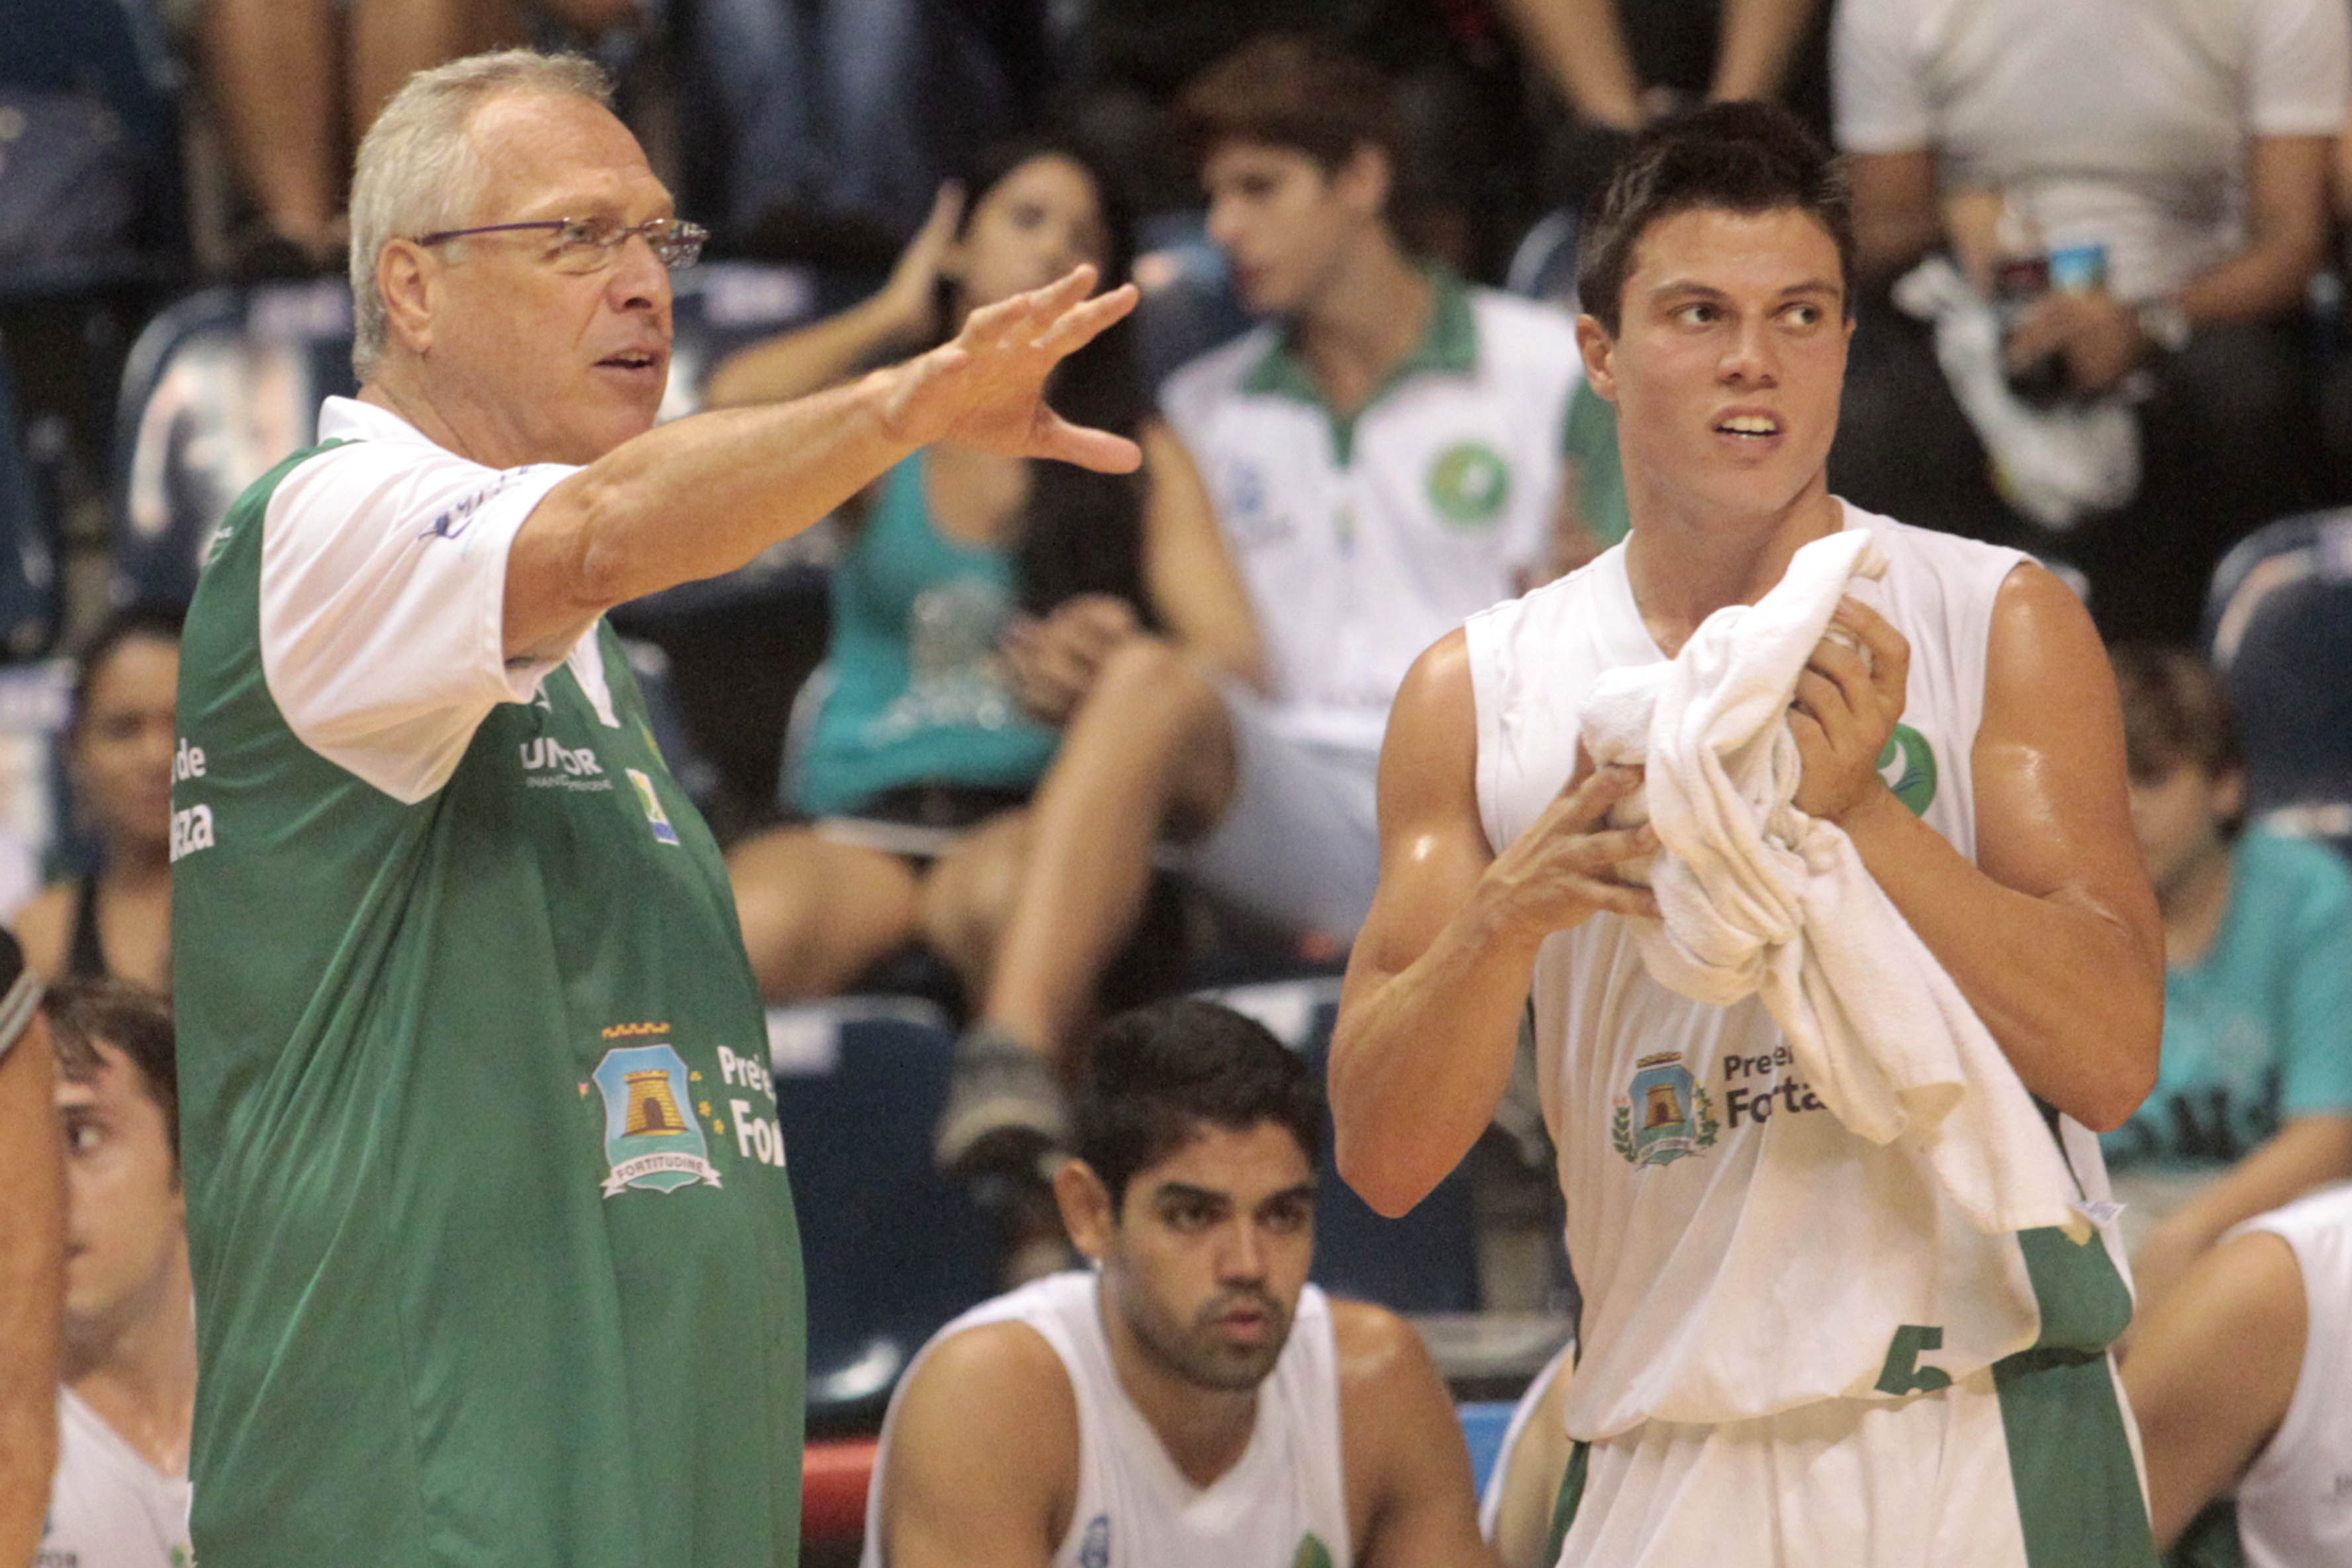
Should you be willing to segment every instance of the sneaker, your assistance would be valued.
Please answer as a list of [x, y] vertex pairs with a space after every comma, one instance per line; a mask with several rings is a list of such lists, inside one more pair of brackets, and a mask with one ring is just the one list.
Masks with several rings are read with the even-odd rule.
[[945, 1107], [935, 1132], [934, 1159], [941, 1170], [969, 1175], [989, 1171], [1010, 1171], [1025, 1176], [1041, 1170], [1055, 1152], [1067, 1145], [1070, 1136], [1069, 1118], [1061, 1087], [1050, 1063], [1002, 1032], [983, 1027], [968, 1033], [958, 1047]]

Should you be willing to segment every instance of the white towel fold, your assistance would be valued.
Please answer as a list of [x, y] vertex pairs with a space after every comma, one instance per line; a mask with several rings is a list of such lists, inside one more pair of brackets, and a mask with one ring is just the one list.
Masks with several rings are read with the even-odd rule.
[[1759, 991], [1815, 1093], [1843, 1125], [1871, 1142], [1911, 1150], [1975, 1225], [1989, 1234], [2057, 1226], [2079, 1242], [2089, 1235], [2072, 1176], [2038, 1108], [1957, 985], [1869, 873], [1849, 837], [1834, 824], [1807, 816], [1791, 804], [1801, 764], [1786, 717], [1794, 685], [1846, 592], [1867, 600], [1885, 557], [1867, 530], [1851, 529], [1801, 548], [1780, 583], [1755, 606], [1732, 605], [1709, 616], [1674, 660], [1612, 670], [1597, 684], [1581, 721], [1585, 742], [1595, 761], [1646, 766], [1635, 814], [1645, 808], [1662, 846], [1648, 870], [1664, 919], [1641, 926], [1640, 949], [1652, 976], [1684, 995], [1722, 1005]]

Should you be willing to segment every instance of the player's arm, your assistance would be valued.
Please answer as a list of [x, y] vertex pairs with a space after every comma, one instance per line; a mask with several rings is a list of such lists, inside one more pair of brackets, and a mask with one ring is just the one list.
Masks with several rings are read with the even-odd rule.
[[2200, 1259], [2172, 1295], [2138, 1325], [2121, 1375], [2142, 1436], [2154, 1530], [2159, 1550], [2168, 1549], [2204, 1507], [2236, 1483], [2284, 1420], [2299, 1378], [2308, 1330], [2308, 1309], [2301, 1270], [2287, 1241], [2259, 1230], [2235, 1238]]
[[1837, 618], [1867, 645], [1872, 659], [1826, 638], [1800, 680], [1790, 722], [1804, 761], [1798, 807], [1846, 827], [1874, 878], [1954, 979], [2032, 1092], [2096, 1131], [2120, 1126], [2153, 1086], [2161, 1031], [2164, 953], [2160, 921], [2128, 819], [2121, 720], [2111, 673], [2099, 638], [2079, 600], [2048, 571], [2029, 563], [2012, 571], [2000, 590], [1990, 634], [1983, 712], [1971, 760], [1976, 798], [1976, 865], [1901, 804], [1876, 772], [1876, 759], [1901, 711], [1909, 651], [1899, 633], [1867, 608], [1849, 599]]
[[626, 442], [551, 489], [515, 536], [508, 559], [503, 614], [506, 651], [514, 658], [564, 647], [609, 606], [680, 583], [726, 573], [824, 517], [886, 469], [928, 442], [950, 441], [1011, 456], [1064, 460], [1110, 471], [1131, 471], [1141, 459], [1133, 441], [1065, 422], [1042, 400], [1045, 378], [1058, 363], [1130, 310], [1137, 295], [1130, 285], [1088, 300], [1096, 271], [1082, 266], [1058, 282], [971, 313], [956, 339], [923, 355], [835, 389], [776, 406], [725, 409], [660, 426]]
[[931, 1348], [909, 1380], [892, 1420], [883, 1471], [878, 1477], [883, 1563], [888, 1568], [1045, 1568], [1069, 1526], [1078, 1470], [1076, 1408], [1066, 1370], [1042, 1336], [1024, 1323], [995, 1323], [967, 1330]]
[[43, 1531], [57, 1455], [56, 1397], [62, 1299], [62, 1172], [49, 1040], [45, 1022], [37, 1016], [0, 1061], [0, 1346], [7, 1347], [0, 1358], [0, 1565], [31, 1563]]
[[1612, 864], [1654, 847], [1652, 830], [1597, 830], [1601, 816], [1639, 782], [1634, 770], [1580, 772], [1523, 837], [1496, 856], [1487, 844], [1475, 800], [1475, 710], [1465, 637], [1457, 630], [1425, 652], [1407, 675], [1393, 709], [1380, 766], [1381, 878], [1374, 902], [1352, 952], [1330, 1059], [1329, 1086], [1339, 1172], [1380, 1213], [1403, 1214], [1449, 1173], [1488, 1123], [1508, 1079], [1520, 1016], [1542, 940], [1600, 911], [1655, 915], [1649, 891], [1605, 879]]
[[1413, 1330], [1392, 1313], [1365, 1303], [1334, 1302], [1334, 1329], [1339, 1362], [1342, 1457], [1352, 1521], [1361, 1521], [1355, 1561], [1363, 1568], [1494, 1568], [1496, 1560], [1479, 1534], [1471, 1466], [1458, 1415], [1428, 1352]]

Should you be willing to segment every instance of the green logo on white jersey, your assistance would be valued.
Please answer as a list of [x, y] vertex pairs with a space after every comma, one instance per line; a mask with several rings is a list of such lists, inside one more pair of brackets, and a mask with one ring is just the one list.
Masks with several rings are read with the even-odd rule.
[[1432, 464], [1427, 478], [1428, 499], [1441, 519], [1454, 527], [1467, 529], [1489, 527], [1499, 518], [1510, 490], [1510, 472], [1505, 458], [1492, 447], [1479, 441], [1464, 441], [1444, 449]]
[[1924, 816], [1936, 796], [1938, 782], [1938, 768], [1932, 746], [1918, 731], [1899, 722], [1877, 759], [1877, 768], [1899, 800], [1916, 816]]

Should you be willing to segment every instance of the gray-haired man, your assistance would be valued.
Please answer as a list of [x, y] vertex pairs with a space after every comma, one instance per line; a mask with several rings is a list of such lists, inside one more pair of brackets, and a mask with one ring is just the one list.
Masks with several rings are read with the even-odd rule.
[[1132, 306], [1127, 289], [1087, 301], [1087, 271], [980, 313], [945, 347], [814, 399], [652, 426], [668, 371], [672, 268], [699, 247], [585, 64], [516, 52], [423, 72], [389, 104], [360, 151], [352, 203], [361, 395], [326, 405], [321, 443], [258, 481], [227, 517], [193, 602], [184, 655], [174, 823], [175, 951], [190, 1240], [201, 1313], [193, 1540], [207, 1568], [292, 1563], [639, 1565], [790, 1563], [798, 1544], [803, 1360], [801, 1265], [758, 1004], [717, 847], [663, 765], [603, 610], [670, 584], [730, 569], [813, 521], [927, 440], [1132, 468], [1132, 444], [1062, 423], [1040, 400], [1053, 364]]

